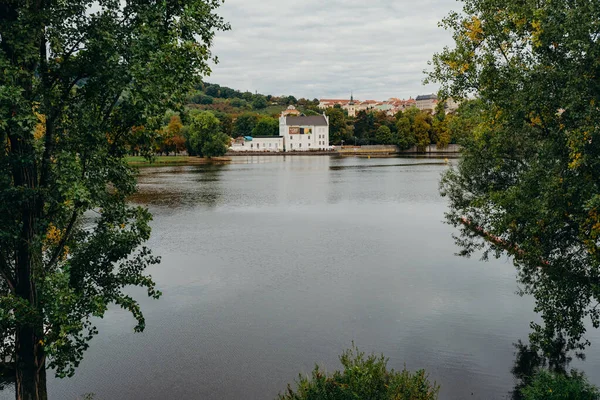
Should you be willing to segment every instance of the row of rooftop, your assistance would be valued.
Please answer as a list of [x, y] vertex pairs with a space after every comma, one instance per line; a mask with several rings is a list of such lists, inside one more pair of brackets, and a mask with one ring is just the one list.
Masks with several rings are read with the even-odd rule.
[[[411, 98], [407, 99], [391, 98], [385, 101], [369, 100], [362, 101], [355, 99], [351, 95], [350, 99], [320, 99], [318, 107], [324, 109], [335, 107], [337, 105], [348, 112], [348, 116], [353, 117], [359, 112], [372, 110], [383, 111], [390, 115], [394, 115], [399, 111], [403, 111], [411, 107], [415, 107], [421, 110], [433, 112], [438, 104], [438, 96], [434, 94], [418, 95], [415, 99]], [[458, 103], [451, 99], [445, 102], [446, 114], [455, 111], [458, 107]]]

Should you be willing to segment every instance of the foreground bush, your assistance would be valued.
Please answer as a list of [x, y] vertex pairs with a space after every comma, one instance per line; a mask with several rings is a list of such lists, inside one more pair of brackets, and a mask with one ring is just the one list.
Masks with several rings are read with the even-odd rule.
[[588, 382], [584, 375], [573, 370], [570, 375], [552, 373], [542, 370], [535, 375], [530, 383], [526, 387], [521, 390], [523, 400], [548, 400], [552, 399], [569, 400], [596, 400], [600, 399], [600, 393], [597, 388], [590, 384]]
[[365, 354], [354, 347], [346, 351], [339, 357], [344, 371], [336, 371], [332, 374], [323, 373], [317, 365], [310, 377], [300, 375], [297, 381], [297, 392], [289, 384], [285, 393], [279, 395], [278, 400], [331, 400], [362, 399], [377, 400], [381, 399], [408, 400], [428, 400], [437, 399], [440, 386], [429, 382], [427, 374], [422, 370], [412, 373], [404, 369], [400, 372], [387, 369], [387, 359], [383, 356], [370, 355], [365, 358]]

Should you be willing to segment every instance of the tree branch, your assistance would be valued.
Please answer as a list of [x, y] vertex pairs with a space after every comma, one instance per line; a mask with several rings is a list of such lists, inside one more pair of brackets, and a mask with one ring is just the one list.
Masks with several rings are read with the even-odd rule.
[[63, 253], [64, 247], [71, 233], [77, 219], [79, 209], [76, 207], [69, 221], [67, 228], [51, 258], [47, 265], [46, 270], [50, 270], [57, 261], [61, 254]]

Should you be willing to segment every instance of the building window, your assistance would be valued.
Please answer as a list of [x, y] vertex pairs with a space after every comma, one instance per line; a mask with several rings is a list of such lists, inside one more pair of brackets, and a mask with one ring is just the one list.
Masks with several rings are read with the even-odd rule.
[[310, 140], [310, 136], [308, 136], [307, 139]]
[[259, 147], [259, 143], [257, 143], [257, 150]]
[[290, 140], [293, 140], [293, 136], [290, 135]]
[[253, 148], [253, 144], [251, 144], [251, 148]]
[[302, 146], [301, 142], [299, 145], [300, 149]]
[[272, 143], [269, 143], [269, 147], [272, 147]]
[[310, 143], [308, 143], [308, 147], [310, 147]]

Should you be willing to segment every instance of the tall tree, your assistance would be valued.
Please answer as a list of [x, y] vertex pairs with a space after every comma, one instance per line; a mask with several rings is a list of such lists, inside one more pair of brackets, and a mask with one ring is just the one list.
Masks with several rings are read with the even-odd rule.
[[[0, 360], [15, 368], [16, 399], [46, 399], [46, 368], [53, 368], [60, 377], [72, 375], [96, 331], [91, 318], [103, 316], [109, 304], [116, 304], [132, 313], [137, 322], [135, 331], [144, 330], [144, 320], [139, 304], [122, 289], [129, 285], [145, 287], [149, 296], [158, 297], [159, 293], [150, 277], [143, 272], [147, 266], [159, 262], [142, 244], [148, 239], [150, 214], [145, 209], [128, 205], [126, 199], [135, 189], [134, 175], [123, 159], [131, 132], [157, 132], [166, 109], [176, 108], [198, 81], [198, 74], [209, 73], [210, 48], [215, 30], [229, 28], [214, 12], [220, 0], [186, 0], [163, 2], [70, 0], [66, 1], [0, 1], [0, 249]], [[80, 224], [83, 214], [92, 211], [95, 216], [88, 224]]]
[[188, 130], [188, 143], [192, 154], [204, 157], [213, 157], [225, 154], [229, 146], [231, 138], [222, 132], [219, 119], [210, 111], [204, 111], [194, 115]]
[[568, 350], [585, 348], [586, 318], [597, 328], [600, 323], [600, 245], [600, 91], [600, 30], [600, 3], [596, 1], [508, 1], [466, 0], [463, 14], [451, 14], [443, 23], [452, 31], [456, 45], [435, 56], [430, 79], [442, 82], [442, 94], [462, 98], [471, 93], [477, 93], [481, 108], [480, 122], [471, 137], [464, 141], [463, 157], [456, 168], [445, 174], [441, 192], [450, 198], [449, 222], [460, 227], [461, 235], [458, 241], [466, 255], [482, 247], [487, 255], [511, 254], [523, 292], [534, 296], [542, 322], [532, 324], [531, 341], [548, 354], [552, 349], [545, 349], [557, 337], [566, 339]]
[[377, 143], [386, 145], [391, 144], [395, 142], [394, 137], [394, 136], [391, 131], [387, 126], [383, 125], [381, 125], [376, 132], [375, 138]]
[[361, 141], [361, 144], [370, 144], [374, 138], [376, 129], [375, 124], [375, 119], [373, 113], [362, 110], [357, 113], [356, 118], [354, 124], [354, 133], [357, 138]]
[[328, 108], [325, 112], [329, 119], [329, 124], [330, 144], [340, 144], [342, 140], [349, 141], [348, 132], [346, 120], [346, 116], [344, 112], [341, 108]]
[[441, 101], [436, 105], [434, 114], [432, 120], [432, 127], [431, 142], [436, 143], [437, 148], [442, 149], [446, 148], [449, 144], [451, 140], [451, 132], [449, 126], [451, 116], [447, 116], [445, 110], [445, 102]]
[[396, 123], [397, 131], [397, 144], [401, 150], [406, 150], [412, 147], [416, 144], [416, 138], [412, 129], [411, 121], [408, 116], [404, 115], [400, 115]]
[[414, 135], [416, 141], [417, 151], [421, 152], [425, 151], [427, 146], [431, 143], [430, 137], [432, 128], [430, 123], [431, 119], [429, 113], [425, 112], [419, 112], [415, 117], [412, 128]]

